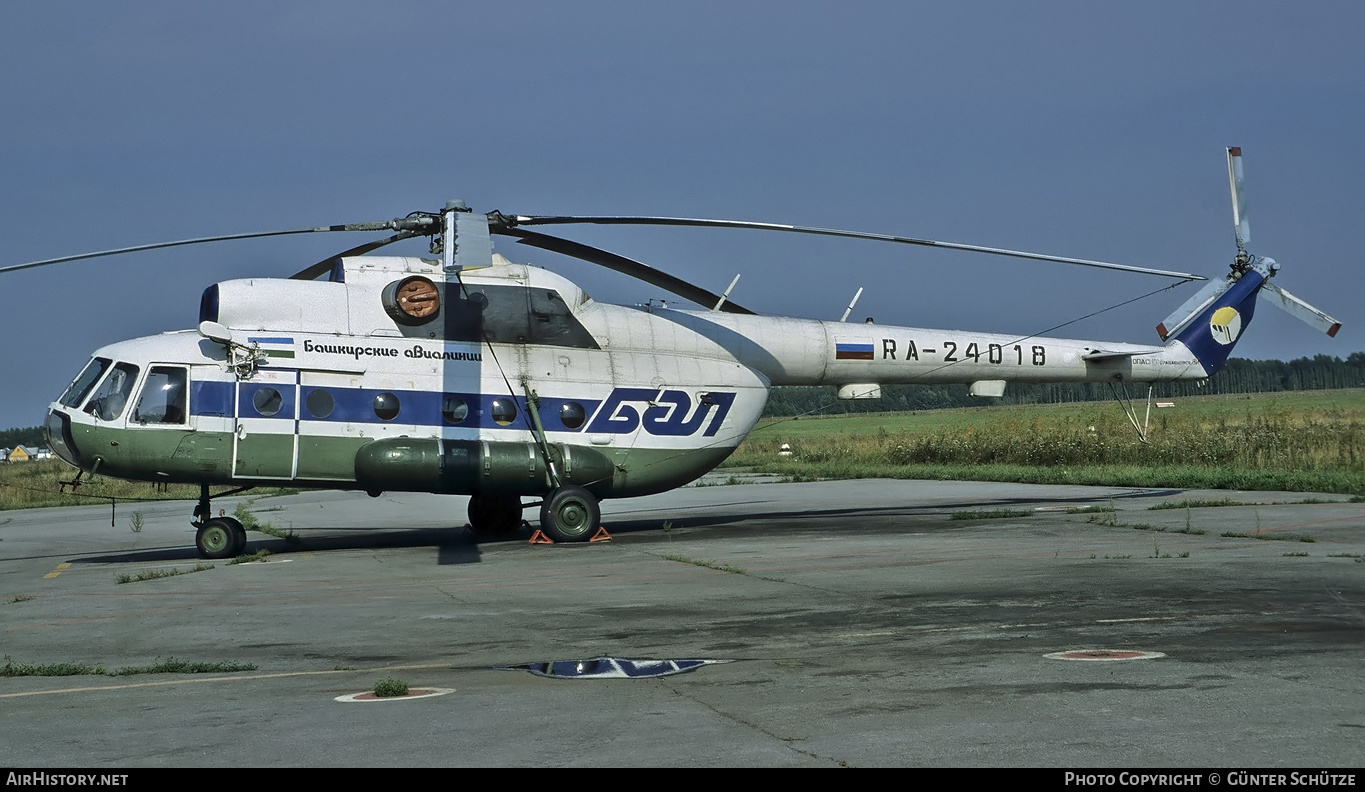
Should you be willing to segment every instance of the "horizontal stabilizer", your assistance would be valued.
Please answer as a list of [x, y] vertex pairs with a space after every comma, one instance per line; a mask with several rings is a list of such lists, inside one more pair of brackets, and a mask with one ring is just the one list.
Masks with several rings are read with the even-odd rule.
[[1143, 355], [1156, 354], [1163, 351], [1163, 347], [1145, 347], [1132, 350], [1119, 351], [1115, 350], [1093, 349], [1081, 356], [1084, 361], [1100, 361], [1125, 358]]

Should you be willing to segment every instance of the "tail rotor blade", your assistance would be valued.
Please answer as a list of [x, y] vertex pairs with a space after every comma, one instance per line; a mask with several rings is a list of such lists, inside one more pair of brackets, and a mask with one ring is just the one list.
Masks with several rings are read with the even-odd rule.
[[1330, 337], [1334, 337], [1341, 326], [1340, 322], [1272, 283], [1266, 282], [1261, 289], [1270, 298], [1269, 302], [1316, 329], [1325, 333]]
[[1237, 248], [1240, 253], [1245, 252], [1246, 247], [1250, 242], [1250, 231], [1247, 213], [1246, 195], [1241, 151], [1240, 147], [1231, 147], [1227, 148], [1229, 178], [1233, 208], [1233, 217]]
[[1230, 288], [1233, 282], [1226, 279], [1220, 279], [1209, 282], [1179, 307], [1155, 328], [1163, 342], [1179, 331], [1195, 316]]

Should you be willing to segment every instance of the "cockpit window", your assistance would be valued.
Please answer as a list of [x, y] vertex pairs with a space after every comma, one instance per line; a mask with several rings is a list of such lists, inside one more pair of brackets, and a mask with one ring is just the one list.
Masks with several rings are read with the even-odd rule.
[[132, 417], [133, 421], [144, 424], [183, 424], [186, 420], [186, 386], [187, 376], [186, 369], [179, 367], [154, 366], [150, 370]]
[[122, 414], [139, 372], [139, 367], [126, 363], [117, 363], [86, 406], [85, 411], [101, 420], [110, 421], [114, 420]]
[[94, 385], [110, 366], [112, 361], [104, 358], [93, 358], [69, 387], [59, 400], [62, 405], [73, 408], [79, 405]]

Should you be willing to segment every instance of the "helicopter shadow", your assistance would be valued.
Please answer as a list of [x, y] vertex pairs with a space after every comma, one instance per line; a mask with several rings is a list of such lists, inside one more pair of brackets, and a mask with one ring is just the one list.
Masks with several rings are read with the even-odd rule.
[[[765, 530], [764, 522], [781, 521], [786, 529], [829, 532], [829, 522], [874, 517], [921, 516], [992, 507], [1103, 503], [1140, 497], [1178, 496], [1184, 489], [1145, 489], [1111, 495], [1046, 498], [1028, 497], [977, 499], [921, 505], [909, 504], [882, 506], [837, 506], [766, 511], [741, 508], [768, 501], [737, 501], [720, 505], [734, 510], [692, 514], [686, 509], [679, 510], [678, 527], [690, 529], [736, 527], [752, 521], [756, 530]], [[397, 529], [345, 527], [308, 529], [309, 534], [315, 531], [324, 535], [304, 535], [289, 539], [251, 537], [244, 553], [248, 555], [264, 550], [272, 556], [284, 557], [302, 552], [398, 549], [436, 547], [438, 566], [481, 563], [483, 558], [482, 546], [527, 542], [534, 526], [524, 523], [521, 531], [495, 536], [477, 536], [467, 526]], [[200, 562], [196, 548], [188, 545], [81, 556], [68, 559], [69, 563], [113, 563]], [[613, 535], [667, 536], [666, 523], [672, 523], [656, 514], [648, 517], [628, 517], [612, 520], [607, 532]]]
[[[709, 513], [690, 518], [681, 515], [678, 527], [692, 529], [731, 526], [749, 521], [785, 521], [785, 527], [798, 530], [806, 529], [826, 532], [831, 529], [827, 522], [871, 517], [926, 516], [938, 513], [947, 514], [961, 510], [1016, 506], [1099, 504], [1140, 497], [1155, 497], [1179, 495], [1185, 491], [1178, 489], [1146, 489], [1112, 495], [1048, 498], [1020, 497], [985, 499], [917, 505], [911, 504], [883, 506], [838, 506], [762, 512]], [[612, 523], [609, 530], [615, 535], [663, 533], [667, 530], [658, 516], [621, 519]]]
[[[271, 556], [286, 557], [291, 554], [345, 550], [376, 550], [433, 547], [437, 549], [437, 565], [481, 563], [482, 559], [480, 545], [511, 541], [524, 541], [524, 537], [513, 535], [494, 537], [476, 537], [466, 526], [411, 529], [385, 529], [327, 528], [309, 529], [309, 534], [315, 531], [332, 533], [320, 535], [298, 535], [291, 539], [249, 536], [244, 556], [264, 550]], [[194, 546], [174, 546], [83, 556], [69, 559], [69, 563], [118, 563], [197, 562], [201, 560]]]
[[779, 359], [757, 342], [747, 336], [732, 329], [711, 321], [706, 317], [672, 311], [662, 310], [654, 313], [659, 317], [680, 325], [705, 337], [727, 350], [737, 358], [748, 362], [763, 371], [773, 371], [781, 367]]

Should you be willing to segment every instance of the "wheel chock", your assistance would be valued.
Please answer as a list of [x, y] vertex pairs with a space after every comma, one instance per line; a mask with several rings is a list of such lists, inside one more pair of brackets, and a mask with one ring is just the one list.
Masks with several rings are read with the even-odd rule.
[[[555, 542], [541, 530], [537, 529], [532, 535], [528, 543], [531, 544], [554, 544]], [[612, 540], [612, 536], [606, 531], [605, 527], [599, 527], [598, 531], [588, 540], [591, 542], [603, 542]]]

